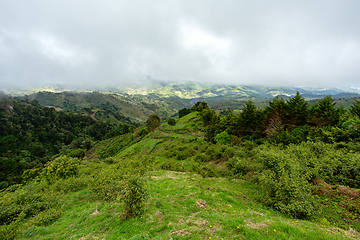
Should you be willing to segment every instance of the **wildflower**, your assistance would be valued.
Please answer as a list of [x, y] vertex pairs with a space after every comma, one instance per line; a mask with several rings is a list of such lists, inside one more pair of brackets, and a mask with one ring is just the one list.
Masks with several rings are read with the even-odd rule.
[[274, 231], [275, 232], [276, 232], [275, 228]]

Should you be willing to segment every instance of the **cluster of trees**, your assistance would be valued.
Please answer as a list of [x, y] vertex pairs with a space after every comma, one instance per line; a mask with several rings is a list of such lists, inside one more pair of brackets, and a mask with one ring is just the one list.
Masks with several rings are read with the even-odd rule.
[[121, 134], [123, 126], [100, 121], [96, 121], [90, 117], [68, 111], [56, 111], [52, 108], [43, 107], [35, 100], [30, 102], [26, 99], [8, 98], [6, 102], [2, 102], [0, 106], [0, 182], [2, 187], [21, 181], [21, 175], [25, 169], [40, 168], [56, 154], [62, 151], [69, 151], [69, 149], [83, 149], [75, 155], [83, 156], [84, 150], [91, 148], [91, 142], [99, 140], [116, 135]]
[[231, 111], [226, 117], [218, 114], [203, 102], [199, 102], [189, 109], [181, 109], [179, 112], [180, 117], [185, 115], [192, 111], [197, 111], [201, 112], [202, 121], [206, 127], [206, 137], [211, 141], [215, 141], [217, 135], [222, 133], [222, 136], [234, 136], [238, 138], [250, 140], [271, 139], [277, 142], [286, 143], [305, 141], [317, 134], [322, 136], [319, 138], [326, 138], [326, 134], [331, 135], [329, 139], [324, 141], [337, 142], [348, 141], [360, 138], [360, 101], [355, 100], [349, 110], [346, 110], [342, 107], [336, 107], [333, 99], [329, 96], [319, 100], [315, 104], [311, 105], [297, 92], [295, 96], [285, 100], [282, 98], [277, 97], [270, 101], [268, 106], [263, 109], [257, 108], [254, 103], [250, 100], [245, 104], [240, 114], [234, 115]]

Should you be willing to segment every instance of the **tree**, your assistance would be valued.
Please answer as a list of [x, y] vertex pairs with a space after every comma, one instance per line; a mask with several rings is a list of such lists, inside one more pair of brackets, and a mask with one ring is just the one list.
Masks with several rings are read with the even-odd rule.
[[130, 132], [130, 130], [129, 126], [125, 123], [122, 128], [122, 134], [126, 134]]
[[176, 126], [176, 120], [173, 118], [169, 118], [167, 121], [167, 122], [171, 127], [171, 131], [172, 133], [172, 128], [175, 124]]
[[154, 137], [154, 132], [155, 130], [160, 124], [161, 119], [160, 118], [157, 114], [153, 114], [149, 116], [147, 120], [147, 128], [151, 131], [153, 132], [153, 139]]
[[357, 99], [353, 99], [356, 101], [352, 103], [350, 111], [352, 113], [355, 115], [358, 115], [356, 116], [360, 117], [360, 101], [357, 100]]
[[245, 137], [246, 136], [252, 136], [257, 137], [262, 134], [263, 130], [264, 115], [262, 110], [258, 109], [257, 109], [252, 100], [249, 100], [245, 105], [242, 110], [237, 120], [237, 126], [238, 130], [236, 135]]
[[187, 114], [191, 113], [191, 110], [187, 108], [182, 108], [184, 109], [180, 109], [179, 112], [179, 118], [180, 118], [187, 115]]
[[318, 127], [329, 126], [335, 126], [339, 124], [340, 116], [340, 110], [335, 107], [335, 103], [331, 96], [327, 96], [327, 97], [317, 101], [317, 103], [311, 107], [310, 112], [310, 114], [309, 123]]
[[202, 102], [198, 101], [192, 108], [191, 106], [191, 110], [194, 111], [202, 112], [204, 110], [209, 110], [210, 108], [206, 102]]
[[286, 117], [285, 113], [287, 108], [287, 105], [284, 99], [277, 96], [271, 101], [269, 101], [269, 105], [265, 109], [266, 118], [265, 119], [265, 132], [267, 136], [271, 138], [275, 135], [281, 132], [285, 127], [285, 121]]
[[307, 121], [309, 115], [309, 111], [308, 104], [302, 96], [301, 96], [298, 91], [296, 94], [297, 95], [292, 98], [287, 99], [286, 112], [286, 120], [287, 128], [291, 128], [289, 129], [291, 130], [299, 126], [305, 125]]
[[231, 136], [225, 131], [222, 132], [216, 135], [214, 139], [216, 143], [225, 144], [230, 144], [231, 142]]

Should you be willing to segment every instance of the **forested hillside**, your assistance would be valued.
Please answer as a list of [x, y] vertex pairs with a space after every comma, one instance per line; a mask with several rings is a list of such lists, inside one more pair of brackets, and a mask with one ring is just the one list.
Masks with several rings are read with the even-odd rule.
[[[360, 238], [360, 101], [353, 100], [349, 109], [337, 107], [334, 99], [328, 96], [311, 105], [297, 92], [293, 97], [272, 99], [265, 108], [259, 108], [249, 99], [237, 115], [230, 110], [219, 114], [205, 102], [198, 102], [190, 108], [181, 108], [178, 112], [179, 118], [162, 119], [162, 125], [158, 115], [152, 114], [148, 116], [146, 125], [135, 128], [121, 126], [95, 120], [81, 114], [41, 107], [36, 101], [10, 99], [2, 108], [1, 114], [2, 128], [2, 141], [6, 141], [1, 163], [7, 163], [11, 160], [21, 171], [30, 168], [22, 174], [21, 184], [12, 185], [0, 191], [0, 237], [6, 239], [67, 239], [71, 238], [138, 239], [354, 239]], [[35, 168], [23, 164], [30, 152], [30, 157], [40, 161]], [[40, 144], [46, 150], [40, 151], [31, 148]], [[58, 134], [49, 134], [53, 130]]]
[[45, 163], [49, 161], [53, 156], [61, 152], [68, 152], [75, 157], [79, 157], [83, 155], [85, 150], [90, 148], [93, 141], [101, 140], [111, 136], [121, 134], [122, 129], [122, 125], [112, 124], [108, 122], [96, 121], [89, 116], [69, 111], [57, 111], [53, 108], [43, 107], [35, 100], [31, 101], [8, 97], [1, 100], [0, 109], [0, 181], [2, 187], [12, 184], [21, 182], [21, 176], [24, 170], [40, 171]]

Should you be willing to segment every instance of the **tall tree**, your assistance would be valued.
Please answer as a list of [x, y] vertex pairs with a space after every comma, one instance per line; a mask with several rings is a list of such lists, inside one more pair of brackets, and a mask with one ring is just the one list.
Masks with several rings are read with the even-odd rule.
[[171, 127], [171, 131], [172, 133], [172, 129], [175, 124], [176, 126], [176, 120], [173, 118], [169, 118], [167, 121], [168, 125], [172, 126]]
[[353, 99], [356, 101], [352, 103], [350, 111], [352, 113], [355, 115], [358, 115], [356, 116], [360, 117], [360, 101], [357, 100], [357, 99]]
[[262, 134], [263, 133], [263, 129], [264, 115], [262, 110], [258, 109], [257, 109], [252, 100], [249, 100], [245, 105], [240, 114], [237, 123], [238, 131], [238, 135], [245, 137], [246, 136], [258, 136]]
[[299, 126], [305, 125], [307, 122], [309, 115], [309, 111], [308, 104], [302, 96], [301, 96], [298, 91], [295, 96], [287, 100], [286, 111], [286, 119], [285, 121], [288, 129], [291, 130]]
[[335, 126], [339, 124], [340, 116], [340, 110], [335, 107], [335, 103], [331, 96], [328, 96], [318, 101], [315, 105], [311, 106], [310, 113], [309, 123], [316, 126], [320, 127], [327, 126]]
[[285, 122], [286, 116], [285, 114], [287, 106], [285, 101], [284, 99], [277, 96], [271, 101], [269, 101], [269, 106], [266, 107], [264, 111], [265, 111], [266, 116], [265, 121], [265, 132], [267, 136], [271, 138], [272, 137], [276, 134], [280, 133], [285, 127]]
[[161, 119], [160, 118], [157, 114], [153, 114], [149, 116], [147, 120], [147, 128], [151, 131], [153, 132], [153, 137], [154, 139], [154, 134], [155, 130], [160, 124]]

